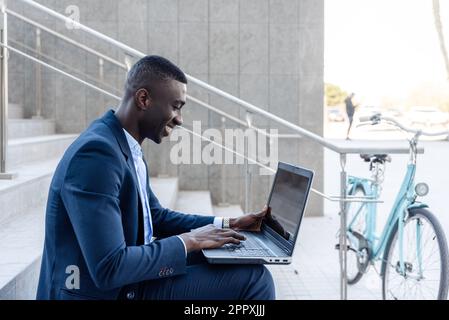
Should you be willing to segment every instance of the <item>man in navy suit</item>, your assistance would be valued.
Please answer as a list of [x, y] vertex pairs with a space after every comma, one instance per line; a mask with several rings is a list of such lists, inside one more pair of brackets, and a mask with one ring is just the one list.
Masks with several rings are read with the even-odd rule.
[[163, 208], [150, 188], [147, 165], [142, 156], [140, 145], [147, 138], [158, 144], [178, 125], [182, 125], [181, 108], [185, 104], [187, 79], [182, 71], [168, 60], [157, 56], [147, 56], [138, 61], [128, 73], [124, 95], [117, 111], [110, 110], [101, 118], [93, 122], [66, 151], [56, 170], [50, 187], [46, 213], [46, 230], [43, 256], [37, 295], [39, 299], [275, 299], [273, 280], [269, 272], [263, 265], [208, 265], [201, 253], [201, 249], [219, 247], [227, 243], [238, 243], [245, 238], [234, 230], [258, 230], [267, 210], [254, 214], [249, 214], [233, 219], [188, 215]]

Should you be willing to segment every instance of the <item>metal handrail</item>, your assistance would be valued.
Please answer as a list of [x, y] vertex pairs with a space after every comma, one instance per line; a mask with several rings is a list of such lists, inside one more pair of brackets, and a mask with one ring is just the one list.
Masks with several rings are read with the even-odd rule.
[[[347, 194], [346, 185], [347, 175], [345, 168], [347, 159], [348, 149], [343, 148], [327, 140], [320, 136], [302, 128], [301, 127], [268, 112], [236, 97], [204, 82], [189, 75], [186, 75], [188, 80], [197, 85], [210, 92], [218, 95], [243, 107], [246, 111], [260, 115], [265, 118], [271, 120], [292, 130], [304, 137], [308, 138], [324, 147], [340, 154], [340, 163], [341, 167], [340, 178], [340, 188], [341, 193], [339, 201], [340, 203], [340, 231], [345, 230], [346, 226], [346, 216], [347, 210], [346, 206]], [[19, 0], [62, 21], [70, 23], [76, 27], [123, 50], [129, 55], [139, 58], [145, 56], [145, 54], [120, 42], [69, 18], [31, 0]], [[339, 241], [340, 245], [339, 253], [340, 269], [340, 293], [342, 299], [347, 299], [347, 294], [346, 253], [347, 249], [345, 232], [340, 232], [340, 237]], [[77, 77], [67, 75], [72, 79]], [[94, 86], [89, 84], [90, 88]]]
[[[105, 55], [59, 33], [18, 13], [12, 10], [7, 8], [6, 12], [23, 21], [47, 32], [69, 43], [95, 55], [120, 67], [125, 70], [127, 70], [127, 66]], [[189, 99], [198, 104], [239, 124], [248, 127], [247, 123], [220, 110], [198, 99], [188, 96]], [[281, 138], [301, 138], [301, 135], [289, 134], [278, 134], [274, 135], [266, 132], [258, 128], [252, 127], [254, 129], [259, 133], [270, 138], [276, 137]], [[79, 70], [74, 69], [59, 61], [39, 52], [40, 55], [69, 69], [79, 74], [82, 74], [89, 79], [99, 81]], [[11, 41], [35, 53], [37, 52], [30, 47], [17, 41], [11, 40]], [[100, 81], [101, 84], [106, 86], [116, 91], [117, 89]]]
[[115, 99], [121, 100], [121, 98], [109, 92], [90, 83], [70, 74], [53, 66], [46, 63], [42, 61], [15, 48], [0, 42], [0, 46], [1, 46], [26, 58], [46, 67], [65, 76], [70, 78], [99, 92], [109, 96]]
[[[8, 69], [7, 65], [8, 59], [8, 53], [3, 47], [0, 51], [0, 179], [10, 179], [11, 175], [7, 174], [6, 154], [8, 139], [7, 121], [8, 117]], [[7, 16], [5, 13], [5, 2], [0, 0], [0, 41], [6, 43], [8, 42], [7, 21]]]
[[[341, 154], [341, 149], [337, 145], [330, 142], [318, 135], [300, 127], [288, 121], [255, 106], [228, 93], [206, 83], [194, 77], [187, 74], [186, 77], [192, 82], [206, 90], [216, 94], [236, 103], [247, 110], [260, 115], [266, 118], [276, 122], [318, 143], [327, 148]], [[141, 58], [146, 55], [142, 52], [137, 50], [125, 44], [84, 25], [46, 7], [32, 0], [19, 0], [64, 22], [71, 23], [75, 27], [109, 43], [117, 47], [122, 49], [129, 54], [136, 57]]]
[[[249, 126], [246, 122], [223, 111], [194, 97], [187, 95], [187, 98], [201, 106], [227, 118], [234, 122], [246, 127], [254, 129], [257, 132], [269, 138], [292, 138], [297, 139], [301, 138], [301, 135], [289, 134], [271, 134], [257, 127]], [[112, 90], [118, 90], [118, 89], [91, 76], [80, 70], [73, 68], [62, 62], [50, 56], [40, 52], [39, 53], [33, 48], [13, 39], [8, 39], [13, 43], [20, 46], [64, 67], [75, 73], [81, 74], [88, 79], [93, 80]], [[89, 48], [83, 45], [47, 28], [42, 25], [31, 20], [9, 9], [5, 11], [25, 21], [26, 22], [46, 31], [78, 47], [87, 51]], [[127, 69], [126, 65], [120, 63], [94, 50], [88, 52], [90, 52], [121, 67], [122, 69]]]
[[[127, 70], [127, 66], [93, 49], [67, 37], [59, 33], [16, 12], [10, 9], [6, 8], [7, 13], [25, 22], [43, 30], [69, 43], [95, 55], [120, 67], [125, 70]], [[227, 113], [220, 110], [195, 98], [188, 96], [189, 99], [202, 106], [231, 120], [244, 126], [249, 127], [246, 122], [232, 116]], [[258, 128], [251, 127], [261, 134], [271, 138], [275, 137], [284, 138], [301, 138], [301, 135], [291, 134], [278, 134], [276, 135], [270, 134]], [[58, 14], [50, 13], [50, 9], [44, 11], [58, 18], [62, 18]], [[47, 56], [45, 56], [47, 59], [52, 60], [66, 67], [66, 65], [58, 61]], [[134, 49], [130, 50], [126, 45], [126, 51], [134, 54], [137, 53]], [[86, 27], [85, 31], [90, 33], [93, 29]], [[198, 84], [192, 76], [189, 80], [191, 80]], [[44, 9], [42, 5], [37, 4], [37, 7]], [[63, 15], [63, 17], [74, 23], [73, 21]], [[139, 52], [138, 55], [144, 57], [143, 53]], [[24, 1], [30, 4], [34, 1]], [[83, 72], [75, 70], [78, 74]], [[26, 48], [28, 49], [34, 51], [32, 48]], [[111, 86], [106, 85], [114, 90]]]
[[302, 137], [300, 135], [290, 134], [271, 134], [261, 129], [248, 124], [247, 122], [240, 119], [231, 115], [228, 113], [200, 100], [189, 95], [187, 95], [187, 98], [193, 102], [220, 115], [221, 115], [232, 121], [248, 128], [254, 129], [257, 132], [269, 138], [293, 138], [298, 139]]
[[24, 48], [50, 61], [60, 65], [65, 68], [67, 68], [70, 72], [78, 74], [83, 76], [90, 80], [94, 81], [110, 89], [115, 91], [119, 91], [120, 90], [107, 83], [97, 78], [87, 74], [87, 73], [81, 70], [77, 69], [74, 68], [57, 59], [53, 58], [46, 54], [41, 52], [38, 52], [33, 48], [19, 41], [9, 38], [8, 41], [14, 44]]
[[[121, 100], [121, 97], [115, 95], [107, 91], [92, 84], [66, 72], [62, 70], [50, 65], [39, 59], [8, 45], [6, 45], [0, 42], [0, 46], [5, 48], [39, 64], [61, 74], [62, 75], [68, 77], [73, 80], [91, 88], [95, 90], [119, 101]], [[263, 168], [273, 173], [277, 172], [275, 170], [259, 162], [258, 161], [236, 151], [229, 147], [224, 144], [220, 144], [215, 141], [208, 138], [191, 130], [181, 126], [176, 126], [179, 128], [190, 133], [191, 134], [199, 137], [204, 140], [212, 143], [227, 151], [232, 153], [239, 157], [249, 161], [250, 163], [255, 164], [262, 168]], [[343, 199], [338, 196], [329, 196], [311, 187], [311, 191], [331, 201], [337, 202], [341, 201], [350, 202], [382, 202], [368, 197], [346, 197]], [[198, 100], [192, 97], [191, 98]]]
[[[97, 56], [118, 66], [127, 71], [127, 66], [105, 55], [59, 33], [16, 12], [10, 9], [6, 8], [6, 12], [11, 15], [22, 20], [23, 21], [47, 32], [69, 43]], [[198, 104], [237, 123], [244, 126], [249, 127], [246, 122], [230, 115], [225, 112], [189, 95], [188, 94], [187, 98]], [[38, 53], [47, 59], [59, 64], [70, 70], [102, 84], [110, 89], [117, 90], [117, 89], [88, 75], [80, 70], [74, 69], [60, 61], [42, 53]], [[279, 138], [301, 138], [301, 135], [289, 134], [270, 134], [259, 128], [251, 127], [257, 132], [270, 138], [278, 137]], [[10, 39], [10, 41], [31, 51], [36, 54], [36, 50], [18, 41]]]
[[104, 82], [95, 77], [91, 76], [84, 72], [80, 70], [74, 68], [52, 57], [41, 52], [38, 52], [33, 48], [25, 44], [15, 40], [11, 38], [8, 38], [9, 42], [22, 47], [32, 52], [41, 56], [50, 61], [60, 65], [65, 68], [66, 68], [71, 72], [79, 74], [85, 77], [90, 80], [94, 81], [102, 85], [118, 92], [119, 90], [111, 85]]
[[78, 42], [51, 29], [20, 14], [6, 7], [6, 12], [11, 15], [27, 23], [47, 32], [48, 33], [53, 35], [81, 49], [105, 60], [127, 71], [127, 66], [123, 63], [120, 62], [89, 47]]
[[[302, 137], [306, 137], [328, 149], [340, 154], [346, 154], [347, 150], [333, 143], [322, 137], [303, 128], [277, 116], [254, 105], [247, 102], [194, 77], [187, 74], [186, 76], [188, 80], [205, 89], [226, 99], [236, 103], [248, 111], [254, 113], [258, 114], [265, 118], [278, 123], [296, 132]], [[80, 23], [42, 5], [32, 0], [19, 0], [25, 3], [54, 17], [64, 22], [73, 24], [77, 28], [86, 32], [102, 40], [123, 50], [128, 54], [141, 59], [145, 54], [121, 42], [116, 40]]]
[[74, 28], [82, 30], [94, 36], [99, 39], [103, 40], [117, 47], [122, 49], [129, 54], [136, 57], [141, 57], [145, 56], [143, 53], [133, 48], [128, 46], [123, 43], [105, 35], [104, 34], [93, 29], [79, 22], [69, 18], [49, 8], [34, 1], [30, 0], [19, 0], [21, 1], [62, 21], [68, 23], [72, 24]]

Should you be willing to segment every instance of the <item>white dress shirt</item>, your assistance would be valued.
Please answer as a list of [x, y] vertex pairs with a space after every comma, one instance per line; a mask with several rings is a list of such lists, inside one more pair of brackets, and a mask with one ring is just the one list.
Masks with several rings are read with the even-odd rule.
[[147, 174], [146, 167], [143, 161], [142, 150], [138, 142], [123, 128], [132, 155], [138, 183], [139, 194], [143, 211], [144, 233], [144, 243], [149, 244], [152, 240], [152, 222], [148, 196], [146, 191], [147, 189]]
[[[153, 233], [152, 226], [151, 210], [150, 209], [148, 195], [146, 191], [147, 189], [147, 178], [148, 174], [144, 163], [142, 154], [142, 150], [138, 142], [124, 129], [123, 129], [132, 155], [138, 181], [138, 185], [139, 193], [142, 204], [143, 211], [144, 231], [144, 240], [145, 244], [149, 244], [152, 240]], [[223, 218], [219, 217], [215, 217], [213, 224], [218, 228], [222, 228]], [[182, 238], [178, 236], [178, 237], [182, 242], [184, 246], [187, 255], [187, 249], [185, 244]]]

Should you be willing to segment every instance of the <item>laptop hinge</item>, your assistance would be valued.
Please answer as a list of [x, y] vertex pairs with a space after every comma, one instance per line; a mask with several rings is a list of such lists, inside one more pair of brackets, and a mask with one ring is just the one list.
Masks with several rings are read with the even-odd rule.
[[279, 247], [287, 254], [290, 255], [290, 253], [287, 247], [281, 242], [272, 235], [268, 231], [264, 230], [264, 234]]

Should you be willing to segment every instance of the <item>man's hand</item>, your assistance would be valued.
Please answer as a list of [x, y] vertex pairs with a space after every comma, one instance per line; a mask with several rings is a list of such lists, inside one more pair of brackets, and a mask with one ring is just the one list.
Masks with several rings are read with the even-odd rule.
[[257, 213], [253, 213], [244, 215], [238, 218], [230, 219], [230, 228], [235, 230], [254, 231], [258, 232], [261, 229], [262, 221], [269, 213], [270, 207], [265, 206], [261, 212]]
[[207, 249], [218, 248], [228, 243], [239, 244], [241, 240], [245, 240], [244, 236], [239, 234], [233, 230], [216, 228], [213, 224], [209, 224], [200, 228], [195, 229], [190, 232], [179, 235], [183, 240], [186, 246], [187, 252], [196, 251], [203, 249]]

